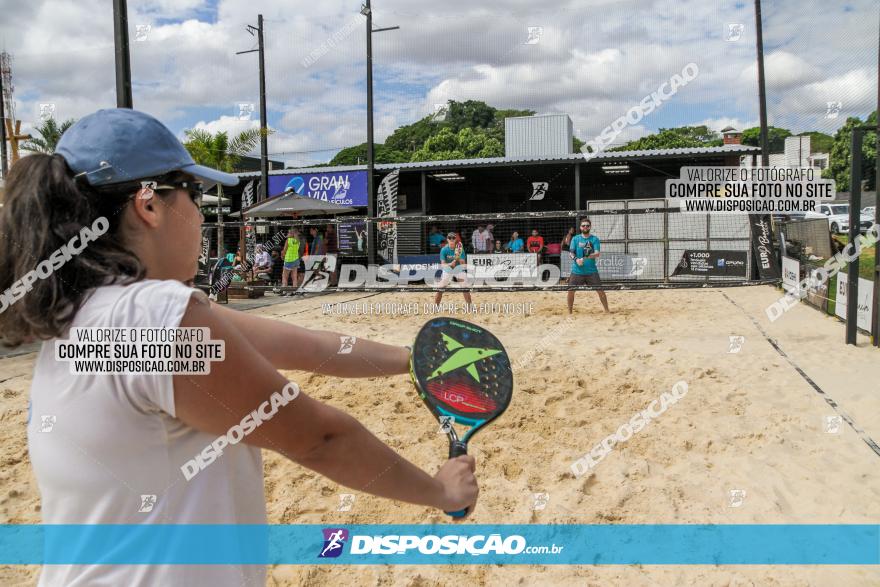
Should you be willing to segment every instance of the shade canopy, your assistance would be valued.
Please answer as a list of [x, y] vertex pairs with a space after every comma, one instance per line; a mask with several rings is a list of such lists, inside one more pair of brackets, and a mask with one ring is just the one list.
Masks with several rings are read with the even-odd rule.
[[262, 217], [297, 216], [301, 217], [308, 216], [322, 216], [355, 212], [355, 208], [340, 205], [298, 195], [291, 190], [281, 195], [272, 197], [266, 201], [253, 206], [243, 211], [243, 215], [248, 218]]

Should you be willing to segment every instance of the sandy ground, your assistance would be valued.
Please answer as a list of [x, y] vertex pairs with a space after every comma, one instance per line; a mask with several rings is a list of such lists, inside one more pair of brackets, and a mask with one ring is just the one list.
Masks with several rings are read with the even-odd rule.
[[[576, 314], [569, 322], [562, 293], [475, 294], [475, 302], [532, 303], [532, 315], [485, 314], [463, 318], [487, 325], [505, 344], [516, 366], [514, 398], [506, 414], [475, 439], [470, 448], [477, 461], [482, 494], [471, 523], [878, 523], [880, 515], [880, 459], [845, 422], [837, 434], [825, 432], [825, 418], [836, 413], [769, 344], [749, 316], [873, 438], [880, 441], [880, 354], [862, 338], [858, 347], [846, 347], [842, 324], [806, 306], [796, 308], [771, 325], [762, 310], [780, 295], [770, 287], [713, 290], [608, 292], [614, 313], [604, 316], [594, 293], [578, 293]], [[330, 567], [280, 566], [270, 569], [269, 585], [311, 585], [336, 584], [423, 586], [462, 584], [511, 585], [878, 585], [878, 567], [733, 566], [563, 567], [551, 566], [426, 566]], [[447, 442], [405, 378], [345, 381], [290, 371], [308, 393], [350, 412], [407, 458], [432, 471], [441, 464]], [[394, 504], [343, 488], [271, 453], [265, 453], [265, 483], [270, 523], [445, 523], [446, 517], [422, 507]], [[39, 523], [39, 495], [27, 458], [25, 430], [28, 390], [34, 354], [0, 360], [0, 523]], [[358, 316], [323, 313], [322, 304], [361, 297], [358, 303], [403, 302], [430, 303], [429, 295], [387, 293], [366, 298], [361, 294], [338, 294], [261, 308], [254, 312], [292, 322], [402, 344], [410, 342], [427, 316]], [[690, 390], [683, 399], [599, 463], [590, 475], [575, 479], [569, 465], [679, 380], [686, 380]], [[0, 568], [0, 584], [33, 584], [37, 567]], [[351, 511], [339, 512], [340, 493], [357, 493]], [[730, 335], [746, 337], [740, 353], [728, 353]], [[548, 493], [549, 502], [542, 511], [533, 508], [534, 493]], [[741, 506], [730, 507], [730, 490], [745, 490]], [[462, 303], [461, 296], [450, 294], [445, 301]]]

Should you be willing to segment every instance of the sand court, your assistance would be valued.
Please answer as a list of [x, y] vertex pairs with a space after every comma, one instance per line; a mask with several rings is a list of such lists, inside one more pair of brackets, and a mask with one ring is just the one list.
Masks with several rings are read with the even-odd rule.
[[[481, 486], [480, 500], [468, 523], [695, 524], [876, 524], [880, 517], [880, 458], [864, 439], [880, 439], [880, 360], [864, 338], [856, 348], [843, 345], [843, 324], [803, 305], [771, 324], [763, 310], [780, 296], [779, 290], [763, 286], [725, 289], [607, 292], [613, 313], [605, 315], [594, 292], [577, 293], [574, 316], [567, 315], [564, 292], [474, 293], [474, 302], [490, 310], [512, 303], [527, 305], [532, 312], [457, 314], [460, 318], [485, 325], [505, 344], [514, 365], [515, 389], [508, 411], [470, 443]], [[545, 567], [335, 566], [280, 566], [269, 569], [270, 585], [348, 584], [418, 586], [459, 584], [519, 585], [649, 584], [672, 585], [875, 585], [880, 583], [880, 570], [871, 567], [739, 566], [546, 566]], [[342, 380], [298, 372], [285, 372], [306, 393], [348, 411], [402, 455], [431, 471], [441, 466], [448, 442], [406, 378]], [[363, 523], [421, 524], [447, 521], [443, 515], [418, 506], [394, 504], [335, 484], [275, 454], [265, 452], [265, 486], [270, 523], [339, 525]], [[27, 397], [35, 353], [0, 360], [0, 523], [39, 523], [39, 493], [28, 462], [26, 433]], [[341, 303], [430, 305], [432, 294], [386, 292], [377, 295], [344, 293], [308, 298], [254, 310], [256, 314], [376, 340], [408, 345], [429, 316], [422, 312], [369, 314], [338, 311]], [[681, 381], [687, 383], [687, 393], [607, 452], [586, 474], [575, 476], [571, 465]], [[0, 568], [0, 584], [29, 585], [36, 581], [38, 567]], [[840, 408], [836, 412], [791, 364], [799, 366]], [[459, 292], [448, 292], [443, 301], [463, 303]], [[766, 340], [765, 333], [789, 356], [787, 360]], [[731, 336], [741, 337], [738, 352], [731, 352]], [[862, 433], [838, 418], [843, 412]]]

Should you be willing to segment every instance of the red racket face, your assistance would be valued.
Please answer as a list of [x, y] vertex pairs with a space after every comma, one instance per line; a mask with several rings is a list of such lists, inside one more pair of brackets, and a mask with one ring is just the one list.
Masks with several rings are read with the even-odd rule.
[[478, 415], [494, 412], [498, 405], [490, 395], [486, 395], [480, 385], [472, 380], [469, 376], [465, 377], [450, 375], [446, 381], [428, 381], [427, 390], [437, 404], [442, 404], [450, 409], [463, 414]]

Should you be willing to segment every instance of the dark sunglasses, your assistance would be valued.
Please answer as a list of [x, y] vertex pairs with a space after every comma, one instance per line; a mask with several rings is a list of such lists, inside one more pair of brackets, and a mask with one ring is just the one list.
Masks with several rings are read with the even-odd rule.
[[171, 184], [162, 184], [156, 185], [153, 189], [156, 191], [167, 191], [181, 189], [186, 190], [193, 202], [197, 207], [201, 208], [202, 201], [204, 193], [204, 185], [200, 182], [184, 181]]

